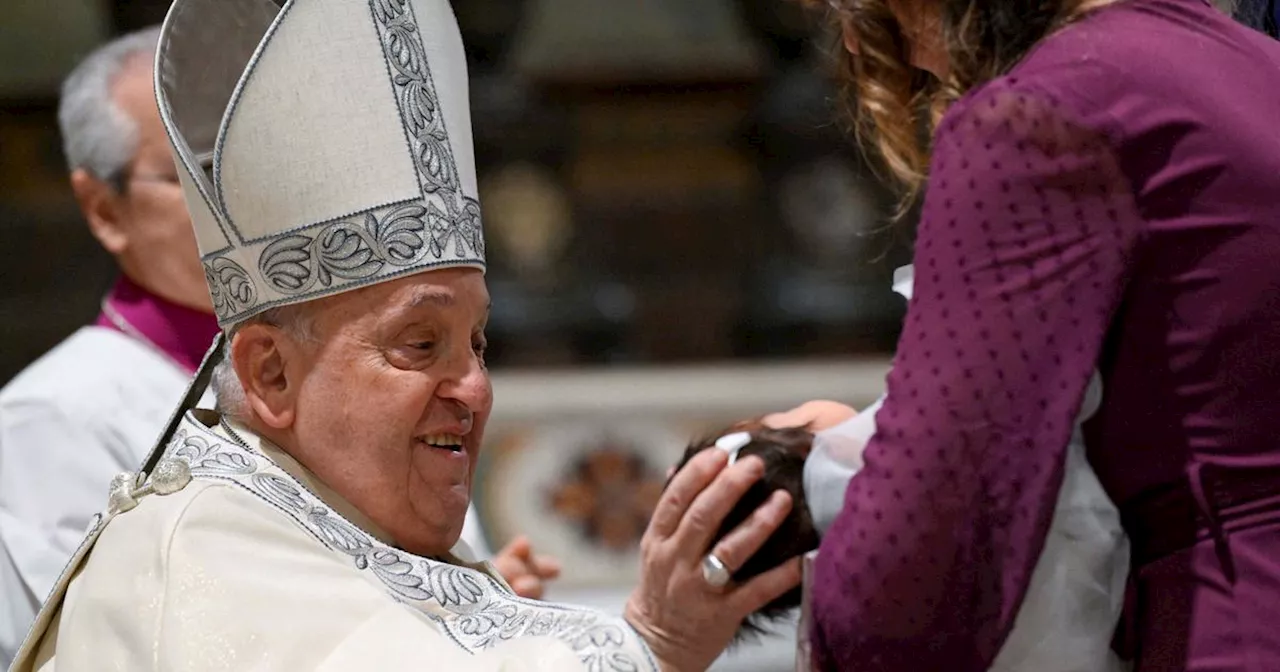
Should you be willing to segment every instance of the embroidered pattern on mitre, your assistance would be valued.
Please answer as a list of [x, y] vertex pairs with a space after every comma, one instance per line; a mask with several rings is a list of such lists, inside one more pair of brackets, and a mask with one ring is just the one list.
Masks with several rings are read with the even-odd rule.
[[485, 267], [485, 247], [475, 183], [464, 57], [455, 19], [447, 0], [289, 0], [277, 9], [273, 0], [176, 0], [166, 20], [157, 56], [157, 95], [197, 234], [206, 277], [218, 321], [225, 328], [272, 307], [296, 303], [437, 267]]

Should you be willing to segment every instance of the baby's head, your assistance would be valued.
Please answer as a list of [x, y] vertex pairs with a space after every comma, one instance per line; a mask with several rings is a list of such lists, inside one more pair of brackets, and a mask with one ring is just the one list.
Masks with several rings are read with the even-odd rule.
[[[706, 449], [715, 449], [716, 441], [723, 436], [740, 432], [748, 432], [751, 440], [738, 451], [737, 460], [753, 455], [763, 460], [766, 469], [763, 477], [753, 485], [730, 512], [713, 538], [708, 553], [721, 538], [743, 522], [777, 490], [782, 489], [790, 493], [793, 505], [787, 518], [754, 556], [732, 574], [733, 581], [740, 583], [818, 547], [820, 538], [806, 505], [803, 487], [804, 464], [812, 446], [813, 434], [803, 428], [771, 429], [756, 420], [735, 425], [721, 433], [690, 445], [676, 468], [676, 473], [695, 455]], [[767, 631], [767, 626], [800, 605], [802, 591], [797, 586], [748, 617], [735, 637], [735, 642]]]

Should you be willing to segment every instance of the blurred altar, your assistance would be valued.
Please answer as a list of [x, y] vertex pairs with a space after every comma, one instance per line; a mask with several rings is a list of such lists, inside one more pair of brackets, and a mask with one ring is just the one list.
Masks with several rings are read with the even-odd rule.
[[[729, 422], [824, 397], [864, 405], [879, 393], [905, 305], [889, 289], [893, 268], [907, 260], [908, 236], [886, 222], [891, 200], [842, 129], [829, 64], [831, 40], [797, 4], [780, 0], [453, 0], [470, 59], [472, 111], [494, 307], [489, 332], [496, 402], [474, 494], [490, 544], [496, 547], [520, 532], [565, 562], [566, 576], [549, 597], [618, 610], [636, 575], [636, 545], [665, 472], [690, 440]], [[0, 8], [0, 227], [7, 244], [0, 247], [0, 384], [94, 315], [114, 268], [90, 236], [68, 190], [55, 121], [58, 82], [82, 54], [107, 37], [158, 22], [168, 5], [164, 0], [7, 0]], [[716, 670], [790, 670], [792, 633], [739, 649]]]
[[[523, 533], [536, 541], [539, 550], [562, 559], [564, 576], [550, 587], [548, 599], [592, 606], [620, 614], [639, 569], [636, 548], [663, 484], [666, 469], [677, 462], [690, 440], [707, 435], [738, 419], [789, 407], [813, 398], [838, 398], [862, 408], [881, 394], [887, 363], [877, 357], [804, 362], [736, 363], [671, 366], [622, 367], [495, 373], [493, 381], [498, 411], [491, 420], [476, 480], [474, 500], [491, 545]], [[731, 651], [714, 670], [788, 670], [794, 660], [794, 625], [787, 623], [774, 635]]]

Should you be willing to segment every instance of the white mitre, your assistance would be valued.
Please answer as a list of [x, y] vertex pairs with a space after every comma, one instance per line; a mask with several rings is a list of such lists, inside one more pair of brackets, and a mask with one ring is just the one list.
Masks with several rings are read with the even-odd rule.
[[163, 25], [156, 60], [156, 89], [161, 115], [173, 148], [217, 317], [224, 329], [272, 307], [296, 303], [427, 270], [457, 266], [484, 269], [484, 245], [477, 194], [465, 58], [456, 19], [447, 0], [175, 0]]

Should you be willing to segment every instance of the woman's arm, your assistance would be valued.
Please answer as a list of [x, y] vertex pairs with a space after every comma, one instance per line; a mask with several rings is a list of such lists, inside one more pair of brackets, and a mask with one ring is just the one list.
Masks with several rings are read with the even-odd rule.
[[1122, 289], [1141, 226], [1129, 185], [1105, 136], [1079, 125], [1049, 97], [1001, 79], [956, 105], [938, 131], [930, 186], [917, 240], [915, 289], [882, 410], [876, 416], [878, 431], [866, 450], [864, 468], [850, 483], [843, 509], [823, 541], [816, 568], [814, 648], [822, 669], [979, 671], [987, 669], [1009, 631], [1045, 539], [1063, 472], [1064, 452], [1085, 389]]

